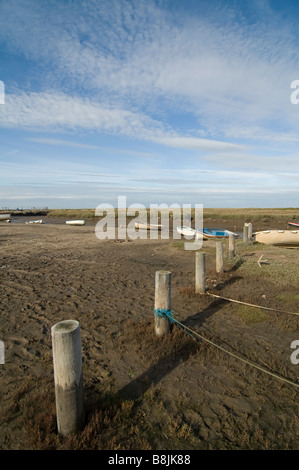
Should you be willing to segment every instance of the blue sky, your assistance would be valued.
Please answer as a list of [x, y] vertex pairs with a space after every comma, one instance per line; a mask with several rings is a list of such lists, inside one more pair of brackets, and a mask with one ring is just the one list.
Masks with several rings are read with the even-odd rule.
[[1, 0], [0, 5], [0, 79], [5, 85], [5, 103], [0, 105], [0, 207], [96, 208], [98, 204], [109, 203], [116, 207], [118, 196], [126, 196], [128, 204], [201, 204], [205, 207], [299, 207], [299, 105], [291, 103], [291, 83], [299, 78], [298, 16], [299, 2], [274, 0], [227, 1], [175, 0], [90, 0], [86, 1], [46, 0]]

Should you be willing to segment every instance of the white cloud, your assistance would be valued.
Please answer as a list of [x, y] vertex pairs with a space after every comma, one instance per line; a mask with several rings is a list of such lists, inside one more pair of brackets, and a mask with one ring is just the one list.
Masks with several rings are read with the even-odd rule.
[[[128, 2], [112, 1], [73, 5], [72, 10], [60, 2], [38, 4], [34, 2], [9, 2], [2, 7], [1, 35], [12, 50], [22, 52], [27, 58], [41, 62], [43, 73], [43, 80], [47, 87], [56, 87], [71, 95], [74, 87], [80, 87], [83, 97], [100, 96], [103, 105], [149, 115], [153, 112], [160, 115], [176, 109], [187, 110], [198, 120], [198, 129], [206, 130], [212, 138], [239, 138], [249, 125], [253, 132], [247, 134], [247, 138], [262, 138], [262, 133], [254, 133], [254, 125], [270, 130], [273, 120], [279, 119], [290, 125], [295, 118], [295, 110], [289, 102], [291, 80], [296, 79], [297, 45], [291, 32], [283, 25], [278, 29], [265, 28], [262, 20], [250, 25], [230, 20], [229, 9], [225, 4], [213, 18], [207, 15], [192, 17], [186, 14], [178, 20], [174, 10], [168, 12], [151, 1]], [[270, 9], [268, 2], [257, 5], [265, 11]], [[14, 28], [9, 27], [13, 20]]]
[[226, 152], [231, 152], [244, 151], [244, 146], [228, 142], [191, 137], [165, 136], [155, 140], [165, 145], [178, 148], [194, 150], [219, 153]]
[[[0, 116], [0, 125], [7, 127], [30, 128], [57, 131], [75, 131], [79, 129], [97, 131], [115, 134], [121, 134], [135, 139], [146, 140], [177, 148], [212, 152], [244, 151], [244, 146], [232, 143], [187, 136], [183, 137], [178, 135], [173, 131], [165, 128], [161, 122], [152, 119], [140, 112], [135, 113], [124, 109], [117, 109], [109, 108], [88, 99], [70, 96], [60, 93], [23, 93], [7, 95], [5, 108]], [[67, 141], [62, 139], [31, 138], [32, 141], [57, 145], [78, 147], [92, 149], [99, 149], [99, 146]]]
[[110, 107], [106, 107], [91, 100], [78, 97], [74, 97], [61, 93], [29, 93], [21, 92], [18, 94], [8, 94], [6, 98], [6, 103], [0, 116], [0, 124], [4, 127], [32, 128], [36, 129], [67, 130], [71, 131], [80, 129], [89, 130], [96, 130], [124, 134], [128, 136], [134, 137], [142, 135], [146, 138], [150, 137], [153, 133], [157, 134], [161, 131], [162, 127], [160, 123], [149, 118], [145, 114]]

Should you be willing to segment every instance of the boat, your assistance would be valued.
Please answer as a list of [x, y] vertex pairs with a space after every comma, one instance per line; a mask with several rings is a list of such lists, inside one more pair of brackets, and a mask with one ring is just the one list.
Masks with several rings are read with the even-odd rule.
[[157, 224], [151, 224], [135, 223], [135, 228], [139, 229], [143, 229], [152, 230], [150, 229], [158, 230], [163, 228], [164, 226], [165, 225]]
[[267, 230], [265, 231], [261, 231], [253, 233], [253, 239], [257, 242], [270, 245], [281, 246], [299, 246], [299, 230]]
[[190, 237], [194, 237], [196, 234], [196, 230], [190, 227], [186, 226], [178, 226], [177, 228], [177, 232], [182, 235]]
[[10, 214], [1, 213], [0, 216], [0, 221], [6, 221], [10, 220], [11, 216]]
[[202, 230], [197, 230], [197, 238], [201, 237], [202, 235], [203, 239], [219, 239], [228, 238], [231, 234], [235, 236], [236, 239], [240, 235], [231, 231], [227, 230], [215, 229], [205, 228]]
[[288, 224], [289, 226], [299, 228], [299, 222], [288, 222]]
[[70, 220], [65, 222], [67, 223], [65, 224], [69, 225], [73, 225], [80, 226], [85, 225], [85, 220]]
[[43, 222], [43, 220], [35, 220], [31, 221], [25, 222], [25, 224], [42, 224]]

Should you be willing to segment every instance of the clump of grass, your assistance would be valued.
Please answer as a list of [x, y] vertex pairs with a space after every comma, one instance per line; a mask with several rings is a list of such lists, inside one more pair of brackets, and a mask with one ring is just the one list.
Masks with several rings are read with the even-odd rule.
[[86, 416], [85, 425], [81, 432], [64, 438], [57, 433], [55, 394], [53, 384], [48, 378], [40, 379], [32, 378], [18, 389], [14, 397], [16, 403], [6, 407], [2, 421], [8, 423], [17, 419], [22, 433], [22, 448], [34, 450], [109, 450], [120, 449], [124, 450], [137, 449], [146, 450], [151, 448], [146, 436], [140, 429], [141, 424], [136, 418], [136, 401], [122, 398], [115, 393], [103, 393], [99, 391], [85, 389]]
[[172, 242], [171, 245], [173, 247], [180, 250], [184, 250], [184, 243], [186, 242], [182, 241], [175, 241], [177, 242]]
[[256, 308], [248, 306], [241, 305], [237, 307], [237, 315], [243, 320], [245, 324], [249, 324], [260, 323], [265, 321], [269, 318], [268, 317], [267, 313], [263, 310], [259, 308]]
[[299, 301], [299, 294], [293, 294], [281, 293], [283, 294], [278, 294], [276, 297], [277, 300], [285, 302], [295, 301]]

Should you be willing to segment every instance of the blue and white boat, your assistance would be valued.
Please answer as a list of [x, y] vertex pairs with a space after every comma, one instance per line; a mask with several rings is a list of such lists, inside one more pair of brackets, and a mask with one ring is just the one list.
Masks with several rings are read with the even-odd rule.
[[228, 230], [216, 229], [205, 228], [201, 231], [202, 230], [197, 230], [197, 237], [200, 236], [198, 237], [202, 236], [204, 240], [205, 239], [214, 239], [229, 238], [229, 235], [233, 234], [237, 239], [240, 235], [236, 233]]

